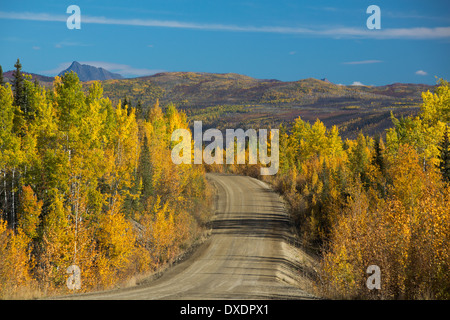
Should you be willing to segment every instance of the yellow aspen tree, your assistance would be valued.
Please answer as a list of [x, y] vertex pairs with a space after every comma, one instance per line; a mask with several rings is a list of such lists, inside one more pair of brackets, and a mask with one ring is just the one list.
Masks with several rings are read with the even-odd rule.
[[[96, 263], [98, 255], [97, 240], [95, 234], [95, 225], [88, 219], [87, 208], [87, 200], [85, 195], [80, 195], [78, 202], [78, 212], [77, 214], [71, 210], [70, 219], [69, 218], [70, 231], [73, 236], [71, 244], [71, 256], [70, 265], [75, 265], [80, 268], [81, 274], [81, 291], [87, 291], [93, 288], [95, 288], [98, 283], [98, 270], [96, 267]], [[65, 285], [65, 289], [68, 289]]]
[[103, 255], [108, 261], [108, 266], [115, 274], [119, 274], [125, 270], [129, 264], [130, 258], [134, 252], [136, 237], [134, 233], [132, 225], [125, 217], [121, 211], [123, 202], [119, 195], [115, 195], [116, 199], [113, 201], [114, 205], [105, 213], [99, 218], [97, 237], [99, 243], [99, 247]]
[[65, 286], [66, 274], [66, 269], [72, 264], [73, 256], [73, 248], [74, 234], [69, 222], [70, 210], [64, 206], [62, 196], [55, 190], [53, 190], [52, 202], [44, 219], [43, 238], [42, 245], [43, 247], [40, 259], [40, 277], [45, 291], [50, 292], [54, 290]]
[[37, 237], [37, 228], [39, 221], [41, 213], [43, 203], [42, 201], [38, 201], [36, 196], [30, 186], [22, 186], [21, 205], [21, 209], [18, 216], [18, 225], [22, 230], [31, 240]]
[[158, 196], [154, 205], [151, 213], [144, 221], [145, 231], [145, 235], [150, 247], [149, 249], [153, 257], [155, 265], [157, 266], [163, 263], [172, 257], [172, 251], [175, 241], [175, 229], [173, 213], [170, 209], [167, 202], [161, 206], [161, 198]]
[[392, 186], [390, 189], [391, 194], [397, 197], [403, 204], [411, 209], [415, 207], [419, 198], [421, 195], [424, 188], [425, 175], [420, 165], [419, 157], [414, 148], [408, 145], [402, 144], [399, 148], [397, 155], [392, 159], [387, 173], [392, 181]]

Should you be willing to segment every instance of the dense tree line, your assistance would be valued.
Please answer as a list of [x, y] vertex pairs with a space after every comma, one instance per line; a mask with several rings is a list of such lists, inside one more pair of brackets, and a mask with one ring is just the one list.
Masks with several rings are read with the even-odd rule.
[[20, 294], [24, 291], [51, 294], [55, 292], [66, 292], [67, 267], [75, 264], [81, 269], [82, 291], [109, 287], [139, 272], [151, 271], [171, 259], [199, 235], [202, 226], [207, 220], [208, 189], [202, 168], [189, 165], [175, 166], [170, 160], [170, 134], [176, 128], [187, 128], [186, 116], [170, 104], [164, 113], [157, 103], [143, 117], [136, 117], [136, 109], [122, 103], [115, 106], [104, 96], [101, 84], [94, 81], [85, 93], [76, 74], [70, 73], [55, 79], [53, 88], [45, 89], [22, 75], [20, 62], [18, 59], [12, 85], [0, 84], [0, 297], [8, 297]]

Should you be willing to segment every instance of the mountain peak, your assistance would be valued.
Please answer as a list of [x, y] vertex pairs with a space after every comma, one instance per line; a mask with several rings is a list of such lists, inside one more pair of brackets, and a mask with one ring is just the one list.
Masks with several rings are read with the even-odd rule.
[[110, 72], [106, 69], [85, 64], [81, 64], [77, 61], [73, 61], [71, 65], [66, 69], [59, 73], [58, 76], [61, 76], [68, 72], [72, 71], [76, 73], [81, 81], [106, 80], [113, 79], [122, 79], [123, 77], [119, 74]]

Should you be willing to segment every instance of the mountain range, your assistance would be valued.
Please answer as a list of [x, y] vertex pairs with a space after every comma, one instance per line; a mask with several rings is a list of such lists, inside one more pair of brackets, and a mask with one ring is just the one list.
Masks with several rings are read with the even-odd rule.
[[84, 81], [101, 80], [99, 81], [114, 79], [121, 79], [123, 78], [120, 74], [111, 72], [103, 68], [99, 67], [95, 67], [90, 65], [82, 64], [74, 60], [71, 65], [66, 69], [60, 72], [57, 76], [61, 76], [68, 72], [72, 71], [76, 73], [81, 81], [86, 82]]

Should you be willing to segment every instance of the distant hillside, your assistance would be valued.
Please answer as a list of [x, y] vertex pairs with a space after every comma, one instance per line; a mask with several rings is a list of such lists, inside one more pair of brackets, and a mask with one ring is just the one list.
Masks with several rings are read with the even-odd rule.
[[204, 107], [225, 104], [262, 104], [282, 106], [325, 106], [344, 107], [353, 106], [357, 101], [359, 106], [382, 107], [389, 106], [393, 103], [405, 105], [415, 104], [421, 101], [421, 92], [432, 88], [432, 86], [417, 84], [397, 84], [376, 87], [362, 86], [349, 86], [337, 85], [330, 82], [311, 78], [291, 82], [257, 79], [233, 73], [223, 74], [184, 72], [166, 72], [144, 77], [129, 79], [104, 81], [103, 85], [106, 92], [111, 99], [129, 97], [133, 101], [141, 100], [144, 105], [153, 103], [157, 97], [164, 103], [170, 102], [187, 107]]
[[[165, 72], [150, 76], [127, 79], [110, 79], [102, 81], [104, 92], [115, 104], [126, 98], [135, 108], [140, 101], [142, 109], [140, 116], [145, 116], [152, 105], [158, 100], [163, 107], [169, 103], [174, 103], [178, 108], [183, 109], [191, 120], [203, 120], [204, 127], [229, 128], [248, 128], [275, 127], [282, 123], [288, 124], [300, 116], [305, 120], [313, 122], [318, 118], [328, 126], [337, 125], [344, 137], [354, 138], [359, 131], [372, 135], [382, 132], [393, 124], [390, 118], [391, 111], [398, 117], [418, 113], [418, 107], [422, 101], [421, 92], [429, 90], [434, 91], [434, 86], [419, 84], [408, 84], [398, 83], [382, 86], [352, 86], [336, 85], [325, 79], [320, 80], [311, 78], [288, 82], [270, 79], [257, 79], [243, 75], [231, 73], [224, 74], [185, 72]], [[76, 71], [86, 90], [91, 83], [88, 79], [106, 77], [121, 77], [103, 69], [84, 65], [74, 62], [65, 72], [71, 70]], [[50, 85], [54, 78], [31, 74], [44, 84]], [[12, 78], [12, 70], [3, 74], [8, 82]]]
[[[97, 80], [101, 81], [105, 80], [118, 79], [124, 79], [120, 74], [110, 72], [103, 68], [99, 68], [85, 64], [81, 64], [76, 61], [74, 61], [68, 68], [60, 72], [57, 76], [61, 76], [67, 72], [74, 71], [82, 82]], [[26, 75], [31, 75], [33, 80], [36, 78], [39, 82], [45, 85], [50, 85], [54, 82], [54, 77], [50, 77], [37, 74], [33, 73], [21, 72]], [[6, 81], [11, 83], [13, 76], [14, 71], [12, 70], [2, 73]]]
[[[33, 73], [21, 72], [26, 75], [30, 75], [32, 78], [32, 80], [36, 79], [42, 84], [52, 84], [54, 80], [54, 77], [50, 77], [37, 74]], [[14, 74], [13, 76], [14, 71], [12, 70], [11, 70], [4, 73], [3, 74], [4, 77], [6, 82], [12, 83], [12, 79], [14, 78]]]
[[167, 72], [139, 78], [103, 81], [104, 93], [115, 103], [125, 98], [135, 107], [140, 100], [145, 115], [158, 98], [161, 106], [172, 102], [185, 111], [191, 120], [202, 120], [205, 127], [227, 128], [274, 127], [282, 123], [288, 124], [300, 116], [305, 120], [313, 122], [319, 117], [327, 126], [338, 125], [343, 136], [351, 138], [355, 137], [360, 130], [367, 134], [373, 135], [382, 132], [393, 124], [390, 118], [391, 111], [397, 116], [416, 114], [422, 101], [421, 91], [433, 90], [434, 86], [419, 84], [395, 84], [383, 86], [347, 86], [334, 84], [325, 79], [321, 80], [311, 78], [289, 82], [274, 80], [255, 79], [247, 76], [232, 73], [222, 74], [183, 72]]
[[120, 79], [124, 78], [119, 74], [110, 72], [103, 68], [99, 68], [85, 64], [81, 64], [76, 61], [74, 61], [69, 67], [58, 74], [58, 76], [62, 76], [67, 72], [73, 71], [78, 74], [80, 81], [87, 81], [98, 80], [103, 81], [101, 80]]

